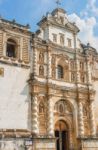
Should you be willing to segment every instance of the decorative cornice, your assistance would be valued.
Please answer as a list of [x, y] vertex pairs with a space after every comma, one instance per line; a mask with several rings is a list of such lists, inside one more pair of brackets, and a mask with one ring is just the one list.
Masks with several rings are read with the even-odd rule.
[[2, 139], [7, 138], [27, 138], [31, 137], [33, 133], [31, 131], [24, 129], [1, 129], [0, 132], [0, 138], [4, 138]]

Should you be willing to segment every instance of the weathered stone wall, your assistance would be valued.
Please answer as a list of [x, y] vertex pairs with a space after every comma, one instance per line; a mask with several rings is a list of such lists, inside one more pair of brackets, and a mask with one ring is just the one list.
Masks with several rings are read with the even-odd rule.
[[0, 142], [0, 150], [26, 150], [24, 149], [29, 150], [31, 150], [32, 146], [31, 148], [32, 141], [29, 141], [29, 139], [22, 139], [24, 138], [20, 139], [22, 138], [17, 139], [11, 138], [13, 139], [2, 139]]
[[96, 92], [95, 97], [94, 105], [95, 117], [96, 124], [98, 127], [98, 81], [94, 82], [94, 88]]
[[0, 56], [2, 56], [3, 52], [3, 34], [0, 30]]
[[93, 139], [95, 140], [91, 139], [86, 139], [88, 140], [83, 140], [82, 143], [82, 150], [98, 150], [98, 139]]

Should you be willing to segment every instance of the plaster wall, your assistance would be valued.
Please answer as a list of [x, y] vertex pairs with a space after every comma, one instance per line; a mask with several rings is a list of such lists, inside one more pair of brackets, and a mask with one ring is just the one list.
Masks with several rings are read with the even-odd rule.
[[0, 68], [4, 68], [4, 77], [0, 76], [0, 128], [12, 129], [24, 129], [28, 128], [28, 119], [29, 113], [28, 115], [29, 103], [30, 99], [29, 101], [28, 88], [27, 82], [29, 75], [29, 69], [23, 69], [19, 67], [10, 66], [8, 65], [0, 64]]
[[74, 48], [74, 38], [73, 33], [70, 32], [64, 29], [60, 28], [56, 28], [52, 26], [50, 26], [49, 29], [49, 40], [53, 41], [53, 34], [57, 34], [57, 44], [60, 44], [60, 34], [64, 34], [65, 38], [65, 41], [64, 46], [68, 46], [68, 43], [67, 38], [71, 39], [72, 41], [72, 47], [70, 48]]

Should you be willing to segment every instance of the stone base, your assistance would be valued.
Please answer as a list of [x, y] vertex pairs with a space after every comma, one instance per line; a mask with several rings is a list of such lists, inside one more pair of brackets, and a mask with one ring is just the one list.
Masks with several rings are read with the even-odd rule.
[[39, 137], [41, 138], [33, 138], [33, 150], [56, 150], [56, 139], [54, 138], [49, 138], [41, 137], [43, 138]]
[[81, 143], [79, 147], [79, 150], [98, 150], [98, 138], [84, 138], [86, 139], [81, 139], [81, 142], [79, 143]]

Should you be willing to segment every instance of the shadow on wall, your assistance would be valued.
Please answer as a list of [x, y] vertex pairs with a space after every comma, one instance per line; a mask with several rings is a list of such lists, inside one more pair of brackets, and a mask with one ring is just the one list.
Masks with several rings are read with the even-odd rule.
[[28, 91], [29, 93], [28, 89], [28, 85], [24, 85], [26, 86], [24, 87], [22, 92], [19, 94], [24, 95], [28, 95]]
[[28, 84], [23, 88], [23, 92], [22, 90], [21, 95], [22, 95], [26, 96], [25, 103], [26, 105], [27, 103], [27, 110], [28, 108], [27, 112], [26, 117], [27, 115], [27, 126], [28, 130], [31, 130], [31, 98], [29, 90], [29, 85]]

